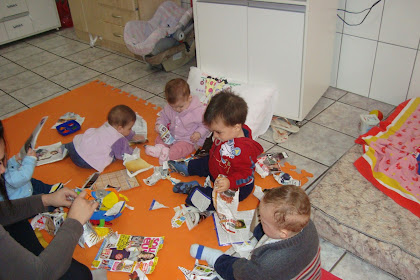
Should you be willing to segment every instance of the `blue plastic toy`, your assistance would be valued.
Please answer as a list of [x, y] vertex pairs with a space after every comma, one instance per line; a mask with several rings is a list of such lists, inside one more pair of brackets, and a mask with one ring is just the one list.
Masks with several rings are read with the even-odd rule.
[[71, 134], [77, 131], [81, 128], [79, 123], [76, 121], [74, 120], [70, 120], [57, 126], [56, 128], [59, 133], [64, 136]]

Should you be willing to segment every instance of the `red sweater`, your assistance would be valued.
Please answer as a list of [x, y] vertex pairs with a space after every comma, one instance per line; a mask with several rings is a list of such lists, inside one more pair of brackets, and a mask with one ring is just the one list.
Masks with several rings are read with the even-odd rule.
[[226, 175], [230, 182], [230, 189], [236, 190], [240, 187], [247, 185], [253, 182], [254, 178], [255, 164], [257, 160], [257, 156], [263, 152], [262, 146], [257, 142], [252, 139], [252, 134], [250, 128], [245, 125], [242, 126], [245, 136], [245, 137], [236, 138], [224, 142], [217, 146], [214, 142], [210, 150], [209, 165], [209, 169], [210, 173], [215, 180], [219, 174]]

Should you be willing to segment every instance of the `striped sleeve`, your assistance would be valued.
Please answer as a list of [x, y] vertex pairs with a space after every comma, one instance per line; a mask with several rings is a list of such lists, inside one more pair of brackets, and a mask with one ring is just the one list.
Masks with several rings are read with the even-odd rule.
[[305, 268], [297, 277], [293, 278], [293, 280], [317, 280], [321, 279], [321, 265], [320, 252], [320, 248], [318, 248], [318, 251], [311, 263], [306, 267]]

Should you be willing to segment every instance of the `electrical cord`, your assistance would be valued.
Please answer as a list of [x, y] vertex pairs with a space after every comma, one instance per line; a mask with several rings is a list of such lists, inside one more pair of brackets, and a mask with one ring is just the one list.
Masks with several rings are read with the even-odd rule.
[[362, 12], [368, 11], [360, 23], [355, 24], [351, 24], [347, 22], [338, 14], [337, 13], [338, 18], [340, 18], [346, 25], [353, 26], [357, 26], [362, 24], [369, 14], [374, 6], [375, 6], [383, 0], [378, 0], [369, 8], [367, 8], [359, 12], [354, 12], [348, 11], [344, 9], [337, 9], [338, 11], [342, 11], [346, 13], [357, 14], [364, 13]]

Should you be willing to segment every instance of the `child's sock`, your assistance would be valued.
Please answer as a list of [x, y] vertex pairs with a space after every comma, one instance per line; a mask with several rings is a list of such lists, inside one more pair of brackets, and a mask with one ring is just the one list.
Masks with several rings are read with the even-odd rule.
[[159, 158], [160, 155], [163, 148], [165, 148], [165, 146], [161, 144], [156, 144], [155, 146], [147, 145], [145, 145], [145, 153], [150, 156], [154, 157]]
[[167, 147], [163, 147], [161, 150], [161, 152], [159, 156], [159, 164], [162, 165], [163, 163], [164, 162], [168, 160], [169, 158], [169, 148]]
[[208, 264], [213, 267], [215, 263], [220, 256], [224, 254], [222, 251], [215, 249], [210, 248], [202, 245], [196, 244], [192, 244], [190, 248], [190, 255], [195, 258], [198, 259], [207, 261]]

